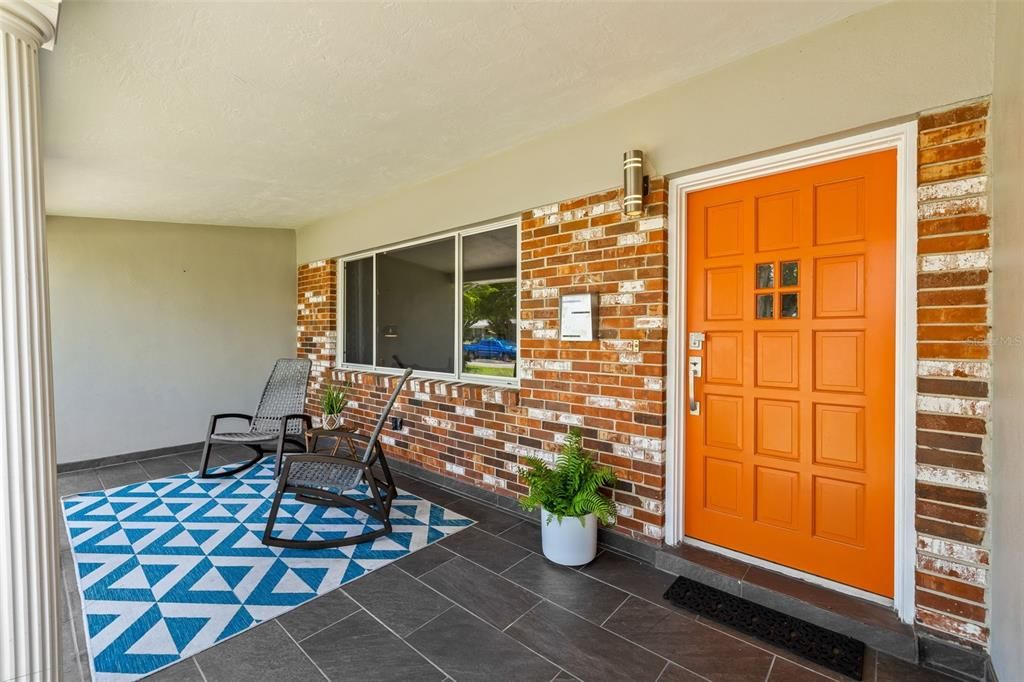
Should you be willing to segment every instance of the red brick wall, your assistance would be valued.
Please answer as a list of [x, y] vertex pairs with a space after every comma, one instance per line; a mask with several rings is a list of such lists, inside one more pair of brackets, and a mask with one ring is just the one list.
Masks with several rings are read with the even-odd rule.
[[919, 120], [918, 215], [918, 355], [916, 523], [917, 535], [917, 622], [932, 631], [983, 646], [989, 633], [986, 604], [989, 558], [987, 539], [988, 458], [990, 449], [990, 233], [987, 148], [988, 100], [922, 115]]
[[[552, 459], [570, 427], [582, 427], [585, 446], [618, 472], [620, 482], [613, 494], [620, 510], [618, 530], [645, 541], [658, 543], [663, 533], [667, 271], [666, 193], [664, 180], [654, 179], [641, 219], [627, 219], [621, 212], [621, 189], [528, 210], [522, 215], [520, 388], [498, 388], [440, 380], [415, 380], [398, 401], [395, 414], [406, 419], [403, 431], [386, 435], [390, 455], [477, 486], [517, 498], [526, 491], [514, 472], [527, 454]], [[324, 381], [351, 384], [348, 417], [364, 425], [372, 423], [386, 399], [394, 378], [368, 372], [330, 371], [335, 361], [337, 317], [335, 261], [319, 261], [299, 268], [298, 355], [315, 361], [307, 409], [317, 415]], [[558, 303], [561, 293], [599, 293], [599, 341], [565, 342], [557, 341]]]

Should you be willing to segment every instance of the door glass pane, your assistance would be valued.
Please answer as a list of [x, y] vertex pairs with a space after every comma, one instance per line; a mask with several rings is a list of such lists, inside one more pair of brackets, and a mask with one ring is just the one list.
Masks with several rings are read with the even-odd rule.
[[799, 284], [799, 261], [789, 261], [781, 263], [781, 284], [783, 287], [796, 286]]
[[780, 316], [783, 318], [798, 318], [798, 293], [781, 293], [780, 310]]
[[759, 289], [774, 288], [774, 263], [756, 264], [756, 288]]
[[449, 373], [454, 373], [455, 331], [455, 237], [445, 239], [377, 254], [377, 365]]
[[756, 296], [756, 319], [774, 319], [773, 304], [773, 294], [761, 294]]
[[464, 236], [462, 244], [463, 274], [462, 371], [466, 374], [512, 378], [516, 376], [517, 340], [517, 251], [517, 226], [512, 226]]
[[373, 331], [372, 306], [373, 280], [373, 256], [343, 263], [343, 306], [344, 310], [343, 325], [344, 344], [343, 353], [343, 362], [369, 365], [373, 363], [372, 353]]

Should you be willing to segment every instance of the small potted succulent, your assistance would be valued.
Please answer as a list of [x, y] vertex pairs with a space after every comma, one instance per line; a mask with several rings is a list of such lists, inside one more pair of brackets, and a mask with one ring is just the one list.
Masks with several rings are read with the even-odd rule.
[[348, 385], [340, 388], [333, 385], [328, 385], [324, 389], [321, 401], [322, 415], [322, 426], [326, 429], [333, 430], [341, 428], [343, 421], [341, 414], [345, 408], [348, 402], [347, 394], [348, 390]]
[[519, 473], [529, 486], [529, 494], [519, 501], [524, 510], [533, 511], [539, 504], [541, 508], [542, 546], [545, 557], [555, 563], [570, 566], [586, 565], [596, 557], [598, 522], [607, 525], [614, 523], [616, 516], [616, 507], [611, 499], [599, 491], [599, 487], [616, 483], [616, 477], [610, 468], [597, 466], [592, 458], [583, 450], [581, 431], [574, 429], [569, 433], [553, 468], [543, 460], [533, 457], [526, 457], [527, 467], [521, 468]]

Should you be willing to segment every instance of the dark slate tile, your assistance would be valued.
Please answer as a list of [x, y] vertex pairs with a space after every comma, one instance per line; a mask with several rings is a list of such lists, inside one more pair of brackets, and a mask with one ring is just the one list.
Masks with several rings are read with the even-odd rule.
[[521, 519], [494, 508], [469, 499], [464, 498], [457, 501], [444, 505], [449, 509], [472, 519], [476, 521], [479, 528], [490, 533], [499, 534], [504, 531], [519, 523]]
[[350, 583], [342, 588], [349, 596], [388, 627], [403, 637], [437, 616], [452, 606], [451, 602], [395, 566], [388, 565]]
[[699, 682], [705, 679], [672, 663], [669, 663], [659, 678], [657, 682]]
[[777, 657], [772, 666], [767, 682], [826, 682], [829, 678], [822, 675], [807, 668], [798, 665], [785, 659]]
[[[445, 674], [365, 612], [359, 612], [302, 642], [303, 649], [330, 680], [373, 680], [440, 681], [445, 679]], [[299, 680], [304, 678], [298, 674], [289, 674], [285, 679]]]
[[629, 680], [637, 682], [644, 680], [656, 680], [665, 666], [665, 660], [549, 602], [542, 602], [508, 628], [507, 633], [530, 648], [581, 679], [590, 681], [613, 680]]
[[444, 539], [439, 544], [447, 549], [484, 566], [496, 572], [500, 572], [522, 560], [531, 553], [527, 550], [474, 527], [470, 527]]
[[59, 496], [63, 497], [80, 493], [100, 490], [105, 487], [97, 475], [96, 470], [90, 469], [70, 472], [58, 475], [58, 492]]
[[533, 592], [599, 625], [627, 598], [627, 594], [615, 588], [586, 576], [578, 571], [551, 563], [536, 554], [531, 556], [502, 573], [507, 578]]
[[549, 682], [559, 669], [526, 648], [516, 640], [482, 622], [477, 618], [459, 607], [455, 607], [411, 634], [407, 641], [422, 654], [434, 662], [455, 679], [461, 682], [465, 680], [509, 680]]
[[516, 544], [538, 554], [542, 554], [541, 531], [538, 525], [525, 521], [523, 521], [501, 533], [501, 538]]
[[669, 659], [680, 666], [713, 680], [762, 680], [768, 674], [774, 655], [702, 624], [689, 617], [636, 598], [631, 598], [604, 624], [605, 628]]
[[118, 487], [149, 480], [150, 477], [144, 469], [136, 462], [128, 463], [105, 467], [100, 468], [95, 470], [105, 489]]
[[275, 620], [256, 627], [196, 655], [195, 659], [208, 682], [235, 681], [248, 682], [254, 679], [294, 679], [317, 680], [323, 677], [299, 647]]
[[925, 669], [884, 654], [878, 654], [876, 673], [878, 682], [950, 682], [953, 678], [936, 671]]
[[450, 504], [463, 498], [455, 493], [425, 482], [401, 474], [393, 473], [396, 485], [400, 490], [424, 499], [446, 507]]
[[151, 479], [163, 478], [185, 473], [189, 473], [194, 470], [180, 458], [172, 455], [172, 456], [153, 458], [139, 461], [139, 465], [144, 469]]
[[610, 551], [602, 551], [592, 563], [581, 569], [584, 573], [621, 589], [659, 604], [664, 602], [663, 595], [675, 579], [673, 575], [659, 570], [651, 566]]
[[456, 555], [446, 549], [439, 544], [435, 543], [427, 546], [395, 562], [395, 565], [410, 574], [417, 577], [447, 561], [453, 559]]
[[204, 678], [197, 665], [194, 658], [188, 658], [176, 664], [145, 678], [149, 682], [204, 682]]
[[277, 620], [296, 641], [300, 641], [345, 618], [359, 609], [358, 605], [341, 589], [336, 589], [279, 616]]
[[538, 602], [539, 598], [505, 579], [462, 558], [457, 557], [422, 575], [420, 579], [463, 607], [500, 629], [504, 629]]

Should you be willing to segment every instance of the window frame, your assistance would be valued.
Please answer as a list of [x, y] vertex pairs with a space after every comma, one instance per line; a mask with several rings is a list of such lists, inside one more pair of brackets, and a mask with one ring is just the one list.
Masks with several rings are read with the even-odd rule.
[[[386, 252], [443, 240], [454, 237], [455, 280], [454, 295], [455, 315], [453, 357], [454, 371], [450, 373], [419, 370], [415, 371], [419, 377], [502, 387], [519, 387], [522, 295], [522, 243], [521, 220], [518, 216], [434, 234], [361, 251], [337, 258], [336, 295], [337, 307], [335, 368], [399, 375], [403, 369], [344, 361], [345, 347], [345, 263], [372, 258], [372, 360], [376, 363], [378, 350], [377, 283], [378, 269], [377, 256]], [[468, 236], [513, 227], [516, 233], [516, 271], [515, 275], [516, 293], [516, 372], [514, 377], [499, 377], [463, 372], [463, 288], [464, 284], [463, 239]]]

